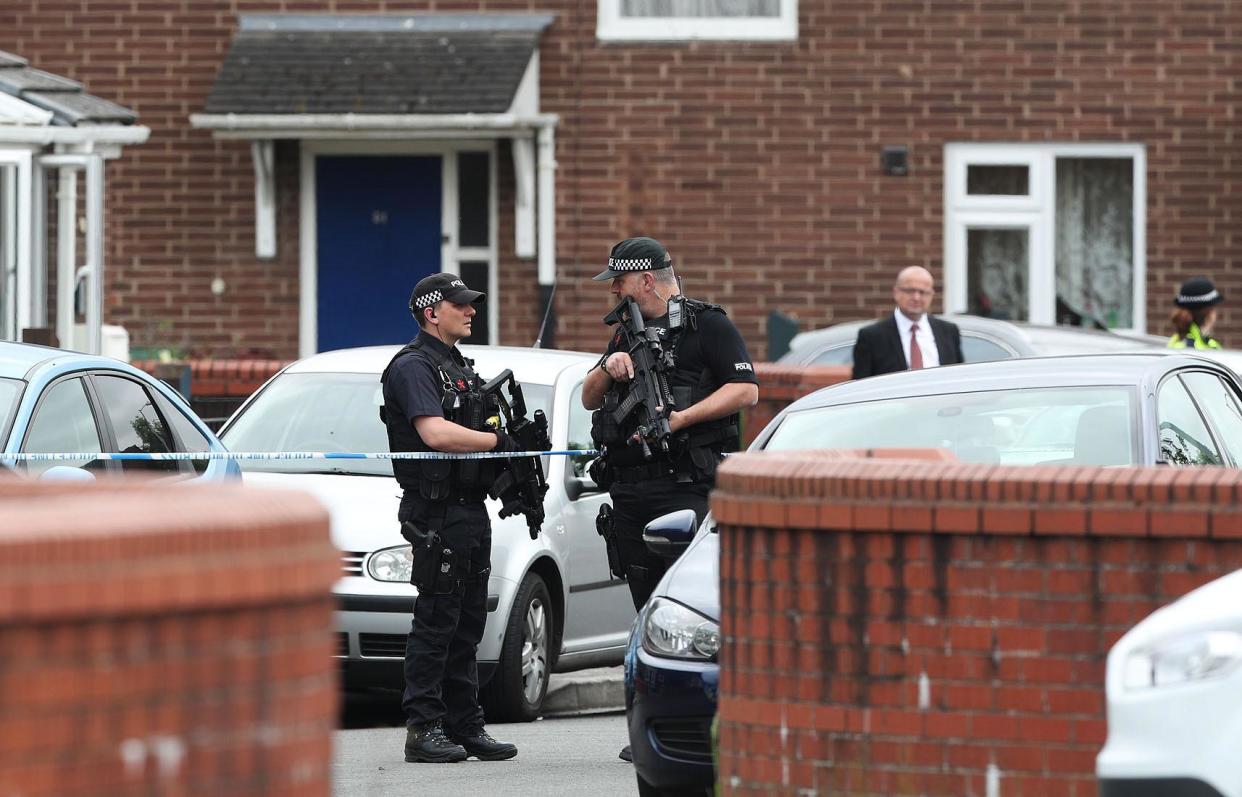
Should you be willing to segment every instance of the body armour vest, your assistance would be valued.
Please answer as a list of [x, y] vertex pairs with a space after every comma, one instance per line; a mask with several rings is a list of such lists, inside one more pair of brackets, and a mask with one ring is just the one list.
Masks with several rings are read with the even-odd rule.
[[[737, 414], [692, 426], [675, 435], [668, 455], [657, 452], [651, 460], [645, 460], [640, 447], [627, 444], [637, 427], [639, 413], [633, 413], [619, 422], [614, 421], [613, 413], [628, 389], [625, 383], [615, 383], [605, 395], [603, 407], [594, 412], [592, 418], [592, 437], [595, 444], [603, 449], [608, 466], [613, 469], [664, 464], [681, 480], [708, 481], [713, 477], [720, 453], [738, 450], [739, 430]], [[681, 326], [664, 334], [663, 345], [674, 350], [674, 365], [667, 377], [677, 410], [684, 409], [705, 399], [719, 387], [706, 367], [690, 370], [682, 353], [692, 347], [706, 344], [697, 325], [697, 315], [707, 312], [724, 312], [720, 306], [685, 298], [685, 317]]]
[[[436, 501], [462, 495], [482, 497], [492, 484], [497, 474], [495, 461], [487, 459], [428, 459], [424, 460], [393, 460], [394, 474], [403, 490], [417, 489], [424, 499]], [[472, 368], [472, 362], [465, 358], [463, 363], [456, 362], [452, 356], [442, 356], [416, 339], [398, 352], [381, 375], [381, 383], [386, 382], [389, 371], [400, 358], [418, 352], [432, 361], [441, 379], [443, 416], [450, 421], [482, 431], [488, 431], [485, 420], [495, 414], [494, 408], [478, 407], [483, 400], [478, 390], [482, 382]], [[380, 417], [386, 427], [390, 451], [434, 451], [420, 437], [409, 419], [385, 396], [385, 404], [380, 410]]]

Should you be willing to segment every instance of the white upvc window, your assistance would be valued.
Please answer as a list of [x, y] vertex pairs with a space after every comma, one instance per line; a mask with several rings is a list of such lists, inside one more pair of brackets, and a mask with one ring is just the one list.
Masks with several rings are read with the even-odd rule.
[[1145, 149], [1141, 144], [948, 144], [945, 151], [945, 311], [1042, 324], [1070, 324], [1136, 332], [1145, 332]]
[[775, 41], [797, 40], [797, 0], [598, 0], [597, 38], [606, 41], [762, 40]]

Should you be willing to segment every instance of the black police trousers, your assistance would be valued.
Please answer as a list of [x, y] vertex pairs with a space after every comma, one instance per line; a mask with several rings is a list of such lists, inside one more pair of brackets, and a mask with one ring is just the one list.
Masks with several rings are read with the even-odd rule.
[[649, 551], [642, 539], [643, 530], [647, 523], [665, 514], [684, 509], [693, 509], [700, 524], [708, 512], [710, 486], [706, 484], [680, 484], [673, 482], [671, 477], [630, 483], [614, 483], [610, 490], [614, 514], [614, 523], [619, 559], [625, 572], [636, 611], [643, 606], [670, 565], [670, 561]]
[[[464, 552], [468, 552], [468, 571], [462, 574], [452, 593], [440, 595], [419, 594], [415, 602], [404, 662], [405, 687], [402, 705], [410, 726], [442, 719], [448, 733], [463, 736], [476, 735], [485, 725], [478, 695], [477, 647], [484, 633], [491, 548], [490, 519], [483, 503], [479, 500], [463, 504], [450, 501], [446, 504], [444, 519], [439, 533], [444, 544], [465, 560]], [[407, 491], [401, 503], [399, 518], [422, 526], [433, 509], [420, 497]]]

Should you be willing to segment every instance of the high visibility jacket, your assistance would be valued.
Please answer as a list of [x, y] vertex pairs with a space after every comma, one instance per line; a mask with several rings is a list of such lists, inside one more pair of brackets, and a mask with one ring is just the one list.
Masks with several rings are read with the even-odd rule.
[[1167, 345], [1169, 348], [1180, 349], [1192, 347], [1197, 350], [1218, 349], [1222, 348], [1219, 341], [1202, 332], [1197, 324], [1192, 323], [1189, 328], [1185, 339], [1175, 333], [1170, 339]]

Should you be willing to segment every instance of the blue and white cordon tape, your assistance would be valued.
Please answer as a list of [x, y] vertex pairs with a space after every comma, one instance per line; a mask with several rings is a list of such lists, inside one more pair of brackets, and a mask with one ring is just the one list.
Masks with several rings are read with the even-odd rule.
[[433, 452], [390, 452], [368, 453], [340, 452], [222, 452], [130, 453], [0, 453], [0, 461], [58, 461], [91, 460], [149, 461], [216, 460], [405, 460], [486, 459], [534, 456], [594, 456], [600, 452], [589, 449], [572, 449], [568, 450], [540, 451], [452, 453]]

